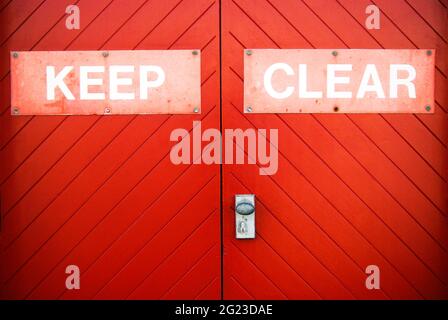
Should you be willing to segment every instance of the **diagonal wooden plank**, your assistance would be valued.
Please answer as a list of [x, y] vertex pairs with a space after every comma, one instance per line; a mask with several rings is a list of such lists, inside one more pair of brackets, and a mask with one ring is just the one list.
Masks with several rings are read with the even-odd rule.
[[206, 286], [195, 296], [193, 300], [218, 300], [215, 298], [221, 294], [219, 293], [221, 284], [220, 276], [219, 276], [211, 280], [210, 283]]
[[[41, 265], [46, 264], [59, 256], [57, 250], [54, 246], [58, 243], [64, 243], [65, 247], [70, 244], [67, 240], [59, 239], [58, 238], [64, 237], [67, 238], [67, 232], [62, 231], [53, 238], [57, 238], [56, 239], [52, 239], [49, 244], [40, 251], [37, 256], [32, 258], [28, 264], [23, 268], [26, 269], [34, 264]], [[16, 286], [10, 283], [15, 283], [17, 278], [24, 276], [29, 278], [27, 288], [29, 285], [30, 281], [37, 281], [31, 278], [36, 278], [37, 274], [31, 275], [25, 271], [20, 270], [18, 274], [8, 283], [6, 288], [9, 288], [10, 294], [17, 293], [17, 295], [20, 290], [24, 290], [20, 286]], [[76, 216], [74, 220], [78, 222], [83, 221], [86, 223], [90, 217], [86, 217], [86, 214], [92, 211], [85, 211], [84, 216], [80, 215]], [[45, 261], [39, 261], [36, 257], [42, 256], [46, 255]], [[64, 226], [64, 228], [73, 229], [69, 224], [68, 226]], [[22, 283], [19, 279], [17, 283]], [[81, 230], [80, 230], [80, 232], [86, 232]], [[148, 226], [146, 223], [146, 229]], [[72, 242], [74, 240], [69, 240]], [[10, 285], [13, 287], [11, 289]], [[73, 224], [73, 221], [70, 222]], [[79, 234], [82, 235], [83, 233]]]
[[18, 0], [11, 4], [5, 6], [1, 5], [2, 9], [0, 13], [0, 21], [2, 21], [2, 30], [0, 34], [0, 46], [11, 37], [11, 35], [19, 29], [39, 8], [46, 0]]
[[0, 3], [0, 12], [4, 10], [12, 1], [13, 0], [1, 0]]
[[[200, 225], [204, 218], [209, 216], [215, 212], [217, 208], [210, 208], [207, 198], [219, 196], [215, 192], [216, 175], [211, 177], [207, 182], [203, 189], [201, 188], [180, 212], [152, 237], [147, 241], [143, 245], [138, 251], [133, 254], [131, 259], [126, 261], [119, 269], [114, 276], [96, 293], [94, 297], [100, 299], [109, 299], [124, 298], [144, 279], [145, 273], [153, 269], [157, 263], [158, 259], [161, 255], [170, 255], [176, 247], [192, 234], [189, 230], [194, 230]], [[189, 225], [196, 226], [190, 229]], [[179, 229], [180, 225], [185, 227]], [[144, 271], [140, 272], [142, 268]]]
[[435, 0], [428, 1], [420, 0], [405, 0], [407, 4], [413, 8], [416, 14], [420, 16], [432, 29], [436, 33], [443, 39], [446, 43], [448, 39], [448, 27], [446, 22], [448, 17], [448, 12], [447, 8], [442, 5], [439, 1]]
[[[9, 212], [47, 173], [62, 159], [99, 121], [100, 117], [83, 118], [84, 122], [74, 118], [65, 118], [57, 128], [45, 139], [29, 157], [24, 161], [7, 177], [2, 186], [3, 190], [3, 197], [5, 205], [5, 217]], [[127, 120], [123, 118], [119, 118], [123, 122]]]
[[255, 300], [254, 296], [249, 293], [247, 289], [243, 288], [241, 284], [234, 276], [230, 275], [230, 276], [226, 277], [226, 287], [225, 294], [226, 300], [228, 296], [230, 298], [228, 299], [249, 300]]
[[178, 300], [180, 296], [186, 298], [191, 297], [196, 297], [211, 284], [210, 279], [215, 279], [219, 276], [220, 264], [220, 260], [215, 258], [220, 254], [219, 248], [215, 246], [214, 250], [210, 250], [188, 273], [178, 281], [174, 287], [163, 296], [163, 299], [174, 300]]
[[[76, 187], [70, 186], [77, 181], [78, 177], [82, 178], [85, 173], [93, 175], [92, 166], [99, 168], [98, 163], [106, 161], [107, 157], [117, 154], [116, 150], [121, 142], [128, 140], [133, 143], [128, 144], [129, 148], [122, 148], [120, 156], [108, 162], [108, 166], [102, 166], [101, 170], [111, 170], [127, 157], [135, 151], [130, 148], [138, 148], [147, 138], [152, 136], [153, 132], [164, 123], [161, 118], [159, 122], [150, 122], [140, 119], [132, 124], [131, 129], [139, 129], [140, 135], [133, 135], [134, 139], [129, 140], [130, 133], [125, 131], [118, 130], [117, 134], [112, 136], [112, 140], [107, 141], [101, 146], [102, 140], [93, 140], [91, 144], [87, 142], [80, 145], [67, 159], [68, 163], [63, 161], [43, 179], [39, 185], [32, 189], [28, 195], [11, 211], [10, 215], [20, 217], [20, 220], [14, 219], [8, 222], [8, 236], [5, 235], [6, 244], [15, 239], [50, 206], [56, 201], [59, 196], [63, 196], [69, 190], [68, 194], [76, 192]], [[46, 197], [42, 197], [44, 189], [50, 187], [55, 187], [48, 192]], [[80, 161], [78, 154], [80, 152], [86, 153], [84, 161]], [[85, 150], [86, 147], [98, 147], [90, 151]], [[70, 160], [79, 160], [80, 167], [78, 167], [76, 162]], [[81, 169], [72, 171], [74, 166]], [[105, 132], [107, 135], [105, 139], [108, 139], [110, 133]], [[90, 135], [85, 137], [89, 141]], [[94, 179], [91, 183], [95, 183]]]
[[431, 29], [419, 15], [403, 0], [397, 0], [392, 2], [381, 0], [372, 0], [373, 3], [377, 5], [386, 16], [400, 29], [403, 34], [418, 46], [422, 48], [435, 48], [439, 53], [436, 57], [436, 64], [446, 79], [448, 72], [448, 63], [446, 57], [448, 53], [448, 49], [447, 42]]
[[[346, 248], [343, 252], [347, 255], [347, 247], [350, 248], [348, 252], [353, 255], [353, 259], [360, 261], [361, 265], [365, 265], [372, 261], [372, 257], [376, 261], [381, 261], [382, 268], [387, 268], [390, 263], [379, 251], [379, 256], [374, 250], [373, 253], [369, 247], [373, 244], [364, 237], [365, 229], [362, 233], [363, 228], [360, 229], [353, 225], [353, 224], [346, 220], [362, 237], [357, 236], [357, 234], [353, 235], [351, 230], [344, 225], [341, 221], [334, 218], [338, 218], [338, 214], [344, 213], [344, 211], [339, 211], [336, 207], [332, 207], [337, 210], [336, 216], [329, 217], [322, 219], [318, 220], [324, 223], [324, 225], [331, 221], [331, 228], [327, 229], [337, 241], [341, 246]], [[395, 277], [393, 286], [391, 286], [391, 290], [393, 291], [397, 290], [398, 295], [396, 296], [403, 298], [407, 296], [410, 297], [414, 296], [415, 292], [412, 291], [412, 285], [407, 287], [405, 283], [402, 282], [400, 275], [396, 273], [396, 268], [392, 264], [393, 270], [386, 272]], [[311, 190], [307, 189], [301, 192], [308, 195], [313, 206], [317, 203], [322, 203], [322, 200], [327, 201], [332, 205], [327, 198], [321, 192], [320, 195], [324, 198], [322, 199], [313, 199]], [[352, 204], [349, 206], [353, 207], [353, 199], [349, 200], [342, 197], [342, 193], [341, 193], [344, 188], [338, 187], [337, 198], [341, 200], [341, 203], [346, 204]], [[323, 207], [319, 208], [315, 213], [312, 208], [310, 212], [317, 217], [323, 212], [329, 212], [333, 208]], [[322, 172], [322, 168], [315, 169], [312, 164], [306, 164], [304, 168], [311, 168], [311, 172], [315, 173], [318, 172]], [[296, 177], [294, 180], [297, 183], [290, 185], [287, 189], [291, 190], [295, 188], [295, 184], [302, 185], [302, 181]], [[327, 177], [320, 177], [316, 179], [318, 183], [330, 181]], [[346, 279], [350, 279], [353, 274], [356, 274], [356, 271], [345, 274], [350, 276], [349, 277], [343, 276], [342, 277]], [[356, 288], [360, 284], [359, 280], [352, 283], [352, 287]], [[315, 250], [315, 254], [318, 256], [323, 252], [321, 247], [320, 249]], [[291, 147], [295, 146], [290, 150], [298, 150], [297, 146], [291, 145], [291, 139], [288, 143]], [[274, 123], [272, 127], [281, 129], [281, 125]], [[363, 210], [357, 207], [356, 215], [359, 215]], [[361, 245], [366, 239], [367, 241], [368, 245], [361, 248]], [[306, 180], [313, 188], [320, 192], [309, 180]], [[304, 167], [299, 164], [304, 163], [304, 159], [300, 159], [298, 162], [300, 167]], [[348, 268], [346, 265], [345, 268], [339, 271], [339, 275], [341, 276], [340, 272], [343, 270], [342, 275]], [[302, 231], [297, 231], [297, 235], [302, 235], [305, 233]], [[372, 222], [365, 221], [367, 226], [371, 226]], [[303, 175], [298, 169], [297, 166], [293, 168]], [[403, 292], [408, 292], [409, 295], [403, 295]], [[326, 265], [331, 266], [331, 262], [330, 264], [327, 260]], [[341, 239], [340, 235], [341, 233], [345, 236]], [[281, 201], [277, 200], [276, 207]], [[389, 246], [390, 242], [386, 242], [385, 245]], [[304, 153], [304, 151], [300, 151], [300, 155]], [[258, 191], [254, 193], [258, 195], [260, 194]], [[292, 222], [284, 222], [288, 225]], [[394, 251], [393, 258], [396, 254], [396, 251]], [[329, 190], [336, 190], [333, 187]], [[365, 289], [361, 288], [361, 293]], [[294, 159], [294, 157], [290, 157], [290, 159]], [[315, 163], [314, 159], [311, 163]], [[324, 183], [324, 185], [328, 185], [328, 183]], [[331, 186], [335, 186], [332, 182]], [[302, 221], [299, 225], [303, 225]], [[369, 252], [369, 256], [365, 255]], [[288, 212], [294, 209], [289, 209]], [[324, 261], [325, 261], [325, 256], [323, 257]], [[283, 156], [282, 152], [279, 153]], [[348, 237], [349, 234], [352, 237]], [[406, 263], [404, 267], [407, 267]], [[321, 240], [319, 243], [323, 242]], [[333, 229], [333, 232], [330, 230]], [[352, 239], [356, 238], [356, 240]], [[363, 259], [365, 259], [363, 263]], [[283, 144], [282, 142], [279, 143]]]
[[[339, 142], [343, 144], [345, 148], [351, 151], [355, 157], [377, 177], [379, 177], [378, 181], [403, 207], [410, 215], [413, 218], [421, 224], [423, 228], [427, 230], [430, 236], [434, 236], [441, 243], [444, 248], [448, 248], [448, 243], [445, 237], [447, 230], [446, 218], [436, 210], [436, 206], [431, 201], [431, 199], [423, 198], [424, 194], [414, 185], [406, 184], [406, 176], [392, 165], [390, 161], [383, 160], [386, 156], [377, 148], [370, 144], [368, 136], [356, 132], [356, 124], [350, 121], [343, 124], [345, 130], [342, 132], [336, 128], [343, 126], [339, 122], [346, 120], [326, 116], [319, 119], [319, 123], [324, 123], [326, 127], [330, 128]], [[400, 188], [395, 187], [399, 184]]]
[[[306, 245], [289, 230], [286, 226], [282, 224], [260, 199], [258, 199], [257, 210], [257, 222], [260, 227], [257, 231], [257, 236], [260, 236], [263, 242], [267, 243], [287, 264], [303, 277], [306, 282], [322, 297], [329, 299], [350, 299], [354, 297], [352, 292], [343, 283], [333, 272], [329, 270], [325, 264], [308, 249]], [[227, 181], [232, 187], [232, 189], [239, 190], [243, 193], [254, 194], [253, 190], [249, 190], [246, 185], [235, 176], [232, 172]]]
[[[141, 178], [138, 169], [142, 165], [152, 168], [154, 163], [159, 163], [158, 157], [165, 152], [163, 148], [156, 153], [152, 152], [149, 156], [150, 148], [147, 138], [140, 146], [144, 145], [146, 156], [142, 157], [136, 154], [138, 148], [119, 165], [114, 170], [108, 178], [98, 180], [101, 183], [93, 189], [88, 197], [80, 205], [73, 203], [74, 212], [69, 211], [63, 197], [58, 198], [26, 232], [5, 252], [5, 256], [10, 256], [8, 265], [3, 268], [14, 268], [15, 264], [22, 260], [28, 252], [37, 246], [37, 236], [44, 242], [37, 250], [46, 252], [50, 251], [48, 243], [68, 243], [61, 239], [52, 239], [55, 237], [67, 237], [70, 230], [80, 229], [88, 227], [87, 220], [97, 219], [98, 214], [104, 214], [103, 211], [108, 212], [106, 208], [114, 205], [114, 202], [108, 201], [113, 193], [118, 197], [117, 192], [122, 192], [128, 188], [126, 185], [130, 182], [134, 181], [138, 184], [152, 171], [148, 171]], [[61, 211], [54, 206], [63, 206], [67, 212], [63, 218], [60, 214], [57, 220], [54, 218], [53, 213], [55, 209]], [[52, 234], [49, 238], [40, 231], [45, 225], [47, 229], [51, 224], [56, 230], [49, 229]], [[170, 128], [165, 126], [162, 130], [158, 130], [155, 135], [160, 139], [166, 136], [166, 131]], [[42, 255], [41, 252], [36, 251], [31, 257], [27, 259], [26, 265], [21, 265], [27, 267], [28, 262], [35, 260], [36, 256]], [[20, 247], [28, 249], [18, 254], [14, 247]], [[54, 250], [49, 254], [53, 259], [58, 258], [54, 254]], [[55, 227], [60, 223], [61, 219], [65, 219], [62, 225], [57, 228]], [[76, 184], [83, 183], [77, 180], [75, 185], [70, 186], [76, 188]], [[49, 263], [48, 258], [44, 258], [42, 262]], [[95, 214], [92, 214], [92, 208], [96, 208]], [[162, 157], [167, 158], [169, 151]], [[74, 241], [74, 237], [69, 237], [70, 241]], [[66, 192], [67, 196], [74, 193]], [[70, 226], [75, 223], [79, 226]], [[3, 272], [2, 276], [8, 273]], [[149, 141], [154, 141], [152, 137]], [[38, 274], [33, 274], [34, 278]], [[81, 236], [80, 232], [77, 236]], [[128, 162], [129, 159], [133, 160]]]
[[258, 260], [251, 260], [240, 247], [231, 242], [230, 241], [224, 249], [224, 252], [228, 252], [232, 259], [227, 261], [227, 272], [235, 277], [237, 275], [241, 276], [241, 283], [246, 287], [251, 287], [250, 283], [257, 284], [257, 295], [256, 299], [263, 300], [288, 300], [287, 296], [278, 286], [257, 264]]
[[284, 261], [280, 255], [271, 248], [261, 236], [257, 234], [258, 242], [240, 244], [236, 239], [233, 243], [249, 260], [253, 262], [256, 266], [288, 299], [323, 299], [306, 281], [305, 282], [289, 264]]
[[[183, 183], [178, 183], [179, 179], [183, 181], [194, 178], [198, 171], [196, 170], [184, 177], [188, 168], [176, 167], [174, 169], [166, 157], [150, 176], [149, 174], [142, 183], [120, 203], [112, 210], [106, 214], [104, 218], [62, 258], [58, 266], [51, 270], [51, 274], [44, 276], [50, 279], [38, 287], [35, 294], [37, 296], [48, 295], [51, 297], [57, 296], [64, 289], [57, 285], [62, 274], [59, 270], [63, 270], [72, 259], [76, 259], [83, 267], [86, 272], [115, 242], [121, 239], [121, 235], [138, 222], [139, 220], [144, 218], [143, 212], [158, 210], [170, 199], [175, 198], [177, 194], [195, 187], [195, 184], [189, 185], [186, 189]], [[156, 188], [150, 188], [155, 185], [159, 186]], [[92, 248], [91, 243], [97, 244]], [[109, 235], [104, 237], [105, 232]]]
[[40, 8], [22, 25], [20, 29], [15, 32], [0, 48], [0, 78], [3, 79], [9, 71], [9, 64], [10, 52], [13, 51], [27, 50], [30, 48], [30, 44], [33, 44], [37, 42], [54, 27], [54, 21], [59, 21], [65, 14], [65, 10], [68, 5], [73, 3], [71, 1], [65, 0], [46, 0]]
[[[188, 274], [194, 272], [197, 267], [207, 261], [208, 254], [219, 255], [219, 246], [217, 243], [202, 241], [198, 241], [200, 239], [218, 239], [216, 237], [219, 215], [216, 211], [211, 217], [213, 222], [204, 225], [200, 230], [204, 229], [201, 234], [196, 241], [190, 241], [182, 243], [173, 254], [164, 259], [158, 267], [146, 277], [132, 293], [126, 299], [136, 299], [143, 296], [148, 299], [166, 299], [166, 296], [175, 292], [180, 281], [184, 281], [191, 287], [198, 287], [194, 285], [195, 281], [187, 280]], [[219, 266], [214, 263], [219, 260], [214, 259], [213, 263], [207, 263], [207, 269], [211, 272], [212, 282], [218, 274]], [[173, 273], [173, 278], [167, 279], [163, 276], [169, 272]], [[210, 282], [208, 277], [203, 276], [199, 282]], [[172, 272], [174, 268], [175, 272]]]

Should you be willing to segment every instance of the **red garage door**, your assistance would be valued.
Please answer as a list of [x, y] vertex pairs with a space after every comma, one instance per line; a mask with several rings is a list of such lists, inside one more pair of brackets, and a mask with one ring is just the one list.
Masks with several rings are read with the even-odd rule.
[[[222, 112], [224, 128], [278, 129], [278, 172], [269, 176], [260, 176], [258, 166], [250, 165], [223, 166], [224, 252], [224, 298], [289, 299], [353, 299], [448, 298], [448, 208], [446, 182], [448, 175], [447, 130], [448, 86], [446, 1], [390, 0], [293, 0], [223, 0], [222, 5]], [[434, 115], [403, 114], [399, 115], [271, 115], [243, 113], [243, 48], [436, 48], [436, 103]], [[234, 194], [256, 194], [256, 240], [236, 240], [234, 236]], [[375, 4], [381, 8], [381, 29], [368, 31], [364, 25], [367, 16], [364, 11], [369, 4]], [[366, 268], [369, 264], [378, 266], [381, 274], [380, 290], [366, 290]]]
[[[191, 128], [193, 120], [202, 120], [202, 128], [219, 127], [219, 4], [214, 1], [191, 1], [97, 0], [93, 1], [29, 0], [3, 1], [0, 16], [2, 28], [1, 67], [1, 175], [2, 209], [0, 293], [1, 298], [97, 298], [133, 298], [152, 299], [187, 298], [216, 299], [220, 297], [220, 225], [219, 166], [194, 165], [176, 166], [171, 163], [169, 155], [172, 144], [169, 140], [170, 132], [177, 128]], [[202, 115], [106, 116], [28, 116], [10, 117], [10, 93], [9, 56], [11, 50], [52, 50], [184, 49], [201, 48]], [[80, 7], [81, 30], [67, 30], [65, 10], [70, 3]], [[81, 290], [66, 291], [67, 265], [77, 265], [81, 273]]]
[[[357, 299], [448, 298], [448, 197], [447, 60], [446, 0], [206, 0], [98, 0], [94, 1], [28, 0], [0, 1], [0, 79], [1, 216], [0, 247], [0, 297], [8, 299], [76, 298], [205, 299]], [[339, 115], [250, 114], [243, 112], [243, 48], [436, 48], [435, 114]], [[186, 49], [201, 48], [202, 114], [198, 115], [104, 116], [10, 116], [9, 51], [50, 50]], [[272, 175], [260, 175], [258, 164], [175, 165], [170, 162], [170, 133], [177, 128], [191, 129], [194, 120], [201, 120], [202, 129], [278, 129], [278, 171]], [[235, 238], [235, 194], [255, 194], [256, 204], [256, 239], [240, 240]], [[72, 3], [80, 6], [81, 29], [67, 31], [65, 8]], [[367, 30], [364, 24], [369, 3], [381, 7], [381, 29]], [[67, 267], [76, 264], [81, 271], [81, 289], [66, 290]], [[373, 265], [380, 269], [380, 289], [366, 289], [366, 267]]]

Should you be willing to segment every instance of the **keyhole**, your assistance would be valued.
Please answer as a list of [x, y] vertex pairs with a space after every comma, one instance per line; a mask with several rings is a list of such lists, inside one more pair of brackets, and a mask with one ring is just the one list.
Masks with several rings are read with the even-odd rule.
[[247, 231], [247, 225], [245, 221], [241, 221], [239, 224], [239, 232], [245, 234]]

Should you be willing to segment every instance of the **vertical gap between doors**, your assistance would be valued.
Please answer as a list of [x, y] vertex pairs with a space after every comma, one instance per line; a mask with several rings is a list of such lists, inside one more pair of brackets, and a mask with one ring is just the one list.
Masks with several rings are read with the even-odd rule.
[[[221, 150], [220, 155], [221, 159], [220, 164], [220, 245], [220, 255], [221, 259], [220, 270], [221, 289], [220, 296], [221, 300], [225, 299], [224, 298], [224, 253], [223, 220], [223, 166], [222, 161], [223, 151], [222, 138], [221, 141]], [[222, 116], [223, 112], [222, 107], [222, 0], [218, 0], [219, 10], [219, 73], [219, 97], [220, 111], [219, 115], [220, 119], [220, 131], [222, 137], [223, 129], [223, 121]]]

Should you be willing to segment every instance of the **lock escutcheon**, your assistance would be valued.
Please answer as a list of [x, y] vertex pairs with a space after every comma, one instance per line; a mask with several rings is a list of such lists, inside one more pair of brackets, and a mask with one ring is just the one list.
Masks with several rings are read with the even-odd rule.
[[235, 196], [235, 230], [237, 239], [251, 239], [255, 238], [255, 196], [252, 194], [239, 194]]

